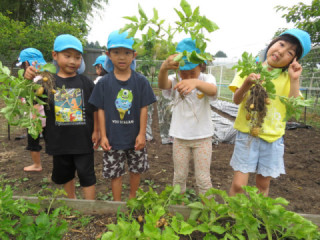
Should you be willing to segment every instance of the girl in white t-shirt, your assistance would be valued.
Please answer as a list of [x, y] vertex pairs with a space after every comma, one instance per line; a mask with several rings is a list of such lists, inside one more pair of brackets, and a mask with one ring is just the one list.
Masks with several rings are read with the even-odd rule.
[[[161, 66], [158, 78], [158, 82], [159, 88], [163, 89], [163, 93], [164, 97], [171, 97], [173, 101], [173, 110], [169, 134], [174, 138], [173, 147], [174, 176], [173, 185], [180, 184], [182, 194], [186, 191], [186, 184], [189, 168], [189, 162], [192, 157], [194, 161], [196, 183], [200, 193], [204, 195], [212, 186], [210, 175], [210, 170], [212, 151], [212, 144], [213, 126], [211, 118], [211, 113], [210, 100], [216, 96], [217, 91], [215, 78], [211, 75], [202, 73], [200, 65], [189, 62], [185, 60], [185, 65], [179, 67], [179, 63], [173, 60], [176, 55], [171, 55]], [[201, 52], [196, 48], [195, 41], [190, 38], [185, 38], [177, 46], [176, 51], [181, 52], [185, 51], [192, 52], [192, 51]], [[176, 75], [172, 75], [168, 76], [168, 69], [179, 69], [179, 79], [176, 79]]]

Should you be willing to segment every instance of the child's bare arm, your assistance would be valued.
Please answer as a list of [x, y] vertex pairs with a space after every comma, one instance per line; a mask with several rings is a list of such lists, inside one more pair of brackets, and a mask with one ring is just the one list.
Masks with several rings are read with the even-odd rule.
[[233, 99], [234, 103], [238, 105], [239, 104], [242, 102], [245, 96], [249, 90], [256, 80], [260, 78], [260, 74], [251, 73], [246, 79], [240, 88], [239, 88], [235, 91]]
[[174, 54], [174, 55], [169, 56], [161, 65], [158, 77], [158, 85], [160, 89], [170, 89], [172, 85], [171, 81], [168, 78], [168, 71], [169, 69], [173, 69], [174, 70], [179, 68], [179, 62], [173, 61], [174, 57], [178, 54]]
[[107, 138], [106, 132], [105, 121], [105, 113], [103, 109], [98, 109], [98, 118], [100, 134], [101, 138], [100, 145], [105, 151], [109, 151], [112, 147], [111, 147]]
[[135, 146], [135, 150], [140, 150], [144, 148], [146, 144], [146, 130], [147, 126], [148, 112], [147, 114], [148, 109], [146, 105], [145, 107], [142, 107], [140, 113], [140, 130], [138, 135], [136, 139]]
[[298, 97], [300, 94], [299, 90], [300, 86], [300, 81], [299, 79], [301, 75], [302, 71], [302, 66], [297, 62], [296, 57], [290, 65], [289, 64], [288, 72], [290, 79], [290, 88], [289, 97]]
[[214, 84], [202, 81], [198, 79], [189, 79], [187, 80], [181, 81], [175, 85], [174, 89], [175, 89], [180, 93], [187, 94], [191, 92], [192, 90], [196, 88], [203, 93], [209, 96], [213, 96], [216, 95], [217, 91], [217, 87]]
[[99, 124], [98, 119], [98, 111], [95, 111], [94, 114], [94, 130], [92, 134], [92, 141], [94, 144], [94, 149], [98, 149], [100, 142]]

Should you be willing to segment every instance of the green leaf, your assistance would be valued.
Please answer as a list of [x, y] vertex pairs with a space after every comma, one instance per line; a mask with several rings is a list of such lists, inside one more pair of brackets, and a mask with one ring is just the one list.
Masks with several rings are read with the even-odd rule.
[[46, 63], [48, 64], [46, 64], [41, 67], [41, 71], [47, 71], [53, 74], [57, 73], [56, 72], [56, 68], [54, 64]]
[[192, 10], [190, 4], [185, 0], [181, 0], [180, 5], [182, 9], [188, 18], [189, 17], [192, 15]]
[[141, 17], [142, 18], [146, 20], [148, 20], [147, 16], [141, 7], [139, 3], [138, 6], [138, 10]]
[[200, 19], [200, 21], [201, 25], [205, 27], [206, 30], [210, 33], [220, 28], [216, 25], [218, 24], [216, 24], [204, 16]]
[[136, 22], [138, 23], [139, 21], [137, 17], [136, 16], [128, 17], [130, 16], [126, 16], [122, 18], [127, 19], [131, 21]]

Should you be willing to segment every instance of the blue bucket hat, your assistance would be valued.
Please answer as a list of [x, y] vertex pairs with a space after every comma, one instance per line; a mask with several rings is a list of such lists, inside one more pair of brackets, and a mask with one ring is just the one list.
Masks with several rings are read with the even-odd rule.
[[[307, 32], [300, 29], [289, 29], [279, 35], [286, 35], [284, 34], [290, 35], [296, 38], [299, 42], [301, 46], [302, 50], [302, 54], [300, 58], [301, 59], [306, 55], [308, 54], [312, 47], [311, 42], [310, 36]], [[265, 48], [265, 49], [261, 51], [259, 55], [256, 59], [256, 62], [263, 61], [265, 61], [267, 56], [267, 48]]]
[[[192, 38], [186, 38], [182, 40], [177, 44], [176, 51], [181, 53], [182, 52], [186, 51], [191, 53], [191, 52], [195, 51], [198, 53], [200, 53], [200, 49], [196, 48], [196, 41], [191, 39]], [[190, 62], [186, 60], [186, 57], [183, 57], [184, 61], [185, 61], [185, 65], [178, 68], [181, 70], [191, 70], [198, 66], [200, 64], [197, 64]]]
[[300, 58], [301, 59], [310, 51], [312, 46], [311, 39], [309, 33], [303, 30], [299, 29], [291, 29], [287, 30], [281, 34], [279, 36], [287, 34], [292, 36], [298, 39], [302, 48], [302, 54]]
[[129, 49], [134, 50], [132, 46], [133, 46], [134, 41], [132, 37], [131, 38], [127, 38], [128, 34], [128, 32], [122, 32], [120, 35], [119, 30], [118, 30], [111, 32], [109, 35], [107, 45], [107, 49], [118, 48], [122, 47], [125, 48]]
[[[119, 48], [121, 47], [129, 49], [134, 51], [133, 47], [132, 46], [134, 42], [133, 38], [127, 38], [128, 34], [126, 31], [120, 34], [119, 31], [120, 30], [117, 30], [110, 33], [108, 38], [107, 47], [108, 50], [114, 48]], [[112, 72], [114, 68], [114, 66], [112, 62], [108, 57], [107, 59], [104, 63], [103, 68], [108, 72]], [[129, 67], [133, 70], [137, 69], [136, 68], [136, 60], [134, 59]]]
[[56, 52], [60, 52], [67, 49], [74, 49], [78, 51], [82, 54], [83, 52], [83, 48], [81, 43], [80, 40], [73, 36], [69, 34], [64, 34], [57, 36], [54, 42], [54, 51]]
[[20, 61], [15, 65], [17, 66], [21, 66], [21, 64], [27, 60], [31, 67], [35, 61], [37, 64], [36, 66], [40, 64], [41, 65], [45, 65], [46, 63], [46, 62], [43, 57], [43, 54], [38, 50], [34, 48], [27, 48], [23, 50], [22, 50], [19, 55], [18, 61]]
[[[55, 52], [59, 52], [63, 51], [67, 49], [73, 49], [83, 54], [83, 48], [82, 44], [79, 39], [69, 34], [64, 34], [57, 36], [54, 42], [54, 50]], [[85, 70], [85, 64], [83, 58], [82, 59], [81, 64], [78, 70], [77, 71], [78, 74], [82, 74]], [[55, 60], [53, 62], [57, 68], [57, 72], [59, 72], [59, 67]]]
[[92, 65], [95, 66], [99, 64], [104, 65], [105, 60], [106, 62], [107, 56], [105, 55], [100, 55], [102, 56], [98, 56], [96, 59], [94, 64]]

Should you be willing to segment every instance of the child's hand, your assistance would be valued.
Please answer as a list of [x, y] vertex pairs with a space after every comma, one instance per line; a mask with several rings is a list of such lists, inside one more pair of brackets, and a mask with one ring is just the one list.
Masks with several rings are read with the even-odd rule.
[[144, 148], [146, 144], [146, 139], [145, 135], [139, 134], [136, 139], [135, 145], [134, 149], [135, 147], [135, 150], [140, 150]]
[[244, 84], [248, 87], [250, 88], [252, 85], [253, 84], [257, 81], [255, 80], [259, 80], [260, 78], [260, 74], [252, 73], [245, 79], [245, 80]]
[[109, 144], [109, 142], [107, 138], [106, 137], [102, 137], [101, 139], [100, 146], [106, 151], [112, 150], [110, 149], [112, 148]]
[[197, 88], [197, 85], [199, 80], [197, 79], [186, 79], [188, 80], [184, 80], [177, 83], [174, 88], [176, 90], [181, 94], [186, 95], [190, 93], [193, 89]]
[[299, 78], [302, 72], [302, 67], [299, 63], [296, 58], [295, 58], [291, 64], [289, 65], [288, 72], [289, 76], [292, 81], [296, 81], [300, 79]]
[[95, 149], [99, 149], [98, 148], [100, 144], [100, 135], [98, 131], [94, 131], [92, 135], [93, 148]]
[[163, 68], [167, 70], [171, 69], [175, 69], [174, 70], [179, 68], [179, 62], [175, 61], [174, 62], [174, 58], [179, 54], [174, 54], [172, 55], [171, 55], [166, 59], [162, 65]]
[[27, 68], [24, 74], [24, 77], [29, 80], [33, 80], [36, 76], [36, 72], [38, 71], [35, 67], [31, 66], [27, 67]]

